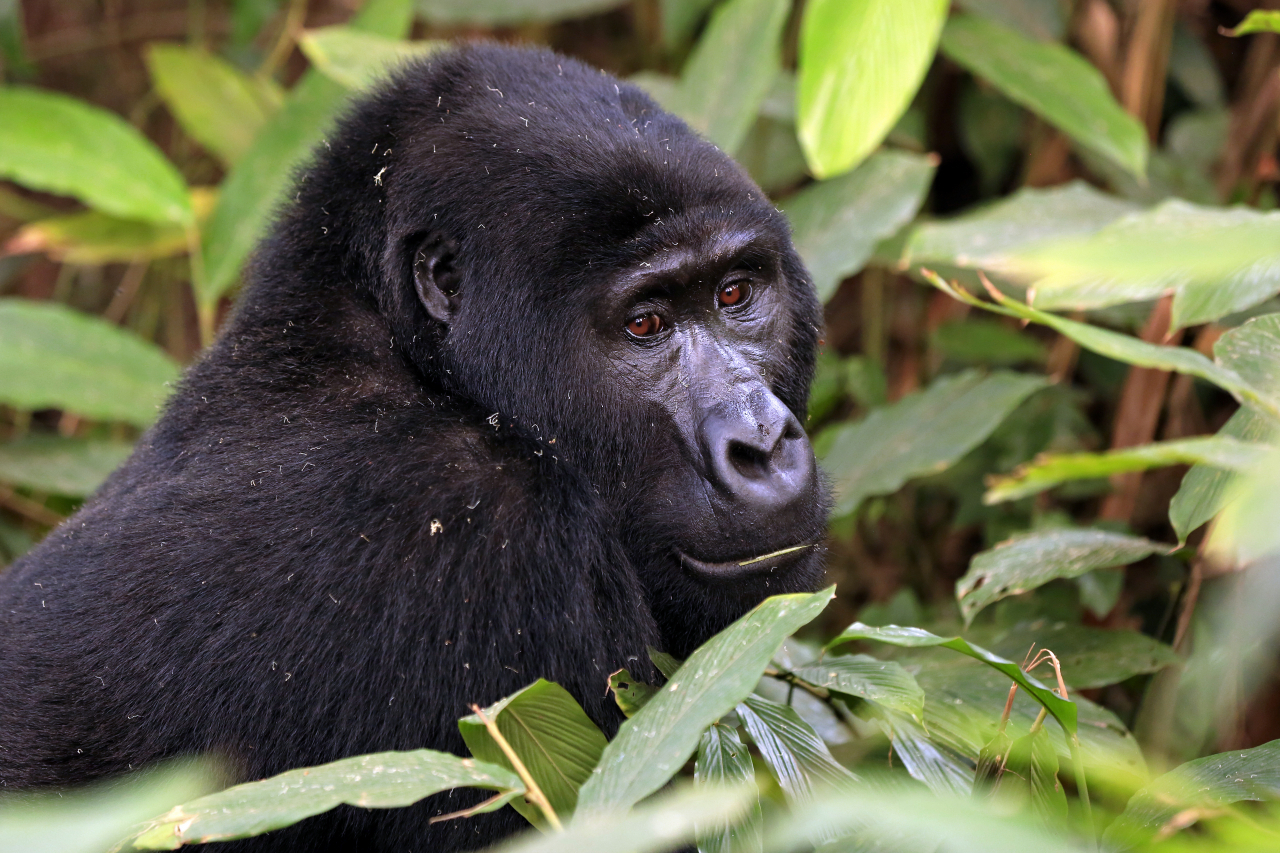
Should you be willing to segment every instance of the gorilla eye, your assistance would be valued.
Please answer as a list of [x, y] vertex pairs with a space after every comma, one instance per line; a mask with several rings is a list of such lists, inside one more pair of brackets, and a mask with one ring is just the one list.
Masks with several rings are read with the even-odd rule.
[[653, 336], [664, 328], [664, 323], [660, 315], [656, 313], [650, 313], [632, 318], [627, 325], [628, 332], [634, 336], [640, 338]]
[[718, 293], [718, 302], [721, 307], [729, 307], [742, 304], [749, 300], [751, 294], [750, 285], [745, 281], [731, 283], [723, 286]]

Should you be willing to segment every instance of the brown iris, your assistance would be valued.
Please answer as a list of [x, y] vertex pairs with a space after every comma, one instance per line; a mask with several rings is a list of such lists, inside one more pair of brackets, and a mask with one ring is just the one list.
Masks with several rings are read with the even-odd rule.
[[749, 286], [741, 282], [736, 282], [723, 286], [720, 290], [718, 296], [718, 301], [721, 307], [729, 307], [740, 304], [746, 301], [749, 295]]
[[665, 327], [662, 319], [657, 313], [650, 313], [632, 318], [628, 323], [627, 328], [630, 333], [637, 337], [648, 337], [657, 334]]

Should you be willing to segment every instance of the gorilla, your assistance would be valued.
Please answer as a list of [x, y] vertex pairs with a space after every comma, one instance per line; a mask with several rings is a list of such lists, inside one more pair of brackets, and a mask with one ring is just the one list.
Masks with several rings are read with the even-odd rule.
[[[770, 594], [814, 590], [821, 579], [827, 497], [802, 425], [814, 365], [821, 311], [784, 219], [736, 164], [632, 85], [548, 51], [473, 44], [413, 64], [348, 111], [305, 169], [254, 260], [235, 314], [124, 464], [83, 507], [0, 579], [0, 782], [7, 790], [77, 785], [178, 755], [220, 754], [240, 781], [369, 752], [427, 747], [466, 755], [456, 719], [543, 676], [566, 687], [608, 734], [622, 719], [606, 692], [607, 675], [624, 666], [649, 677], [646, 646], [683, 656]], [[443, 851], [479, 848], [526, 825], [512, 809], [429, 826], [429, 817], [472, 804], [471, 792], [456, 790], [397, 811], [344, 808], [226, 849]]]

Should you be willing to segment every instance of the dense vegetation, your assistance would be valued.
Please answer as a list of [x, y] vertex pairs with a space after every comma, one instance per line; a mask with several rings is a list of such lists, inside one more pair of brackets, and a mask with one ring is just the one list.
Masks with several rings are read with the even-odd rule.
[[457, 785], [485, 788], [550, 833], [519, 842], [533, 850], [672, 850], [696, 838], [700, 850], [1089, 850], [1272, 850], [1280, 846], [1280, 685], [1276, 670], [1280, 483], [1280, 213], [1276, 213], [1280, 98], [1280, 14], [1241, 0], [806, 0], [368, 0], [358, 12], [302, 0], [80, 5], [0, 3], [0, 394], [0, 565], [16, 558], [95, 489], [152, 420], [179, 371], [215, 333], [235, 297], [241, 270], [297, 165], [347, 99], [403, 58], [431, 53], [447, 38], [482, 36], [545, 43], [634, 79], [744, 165], [786, 213], [827, 310], [826, 339], [807, 423], [837, 496], [829, 537], [831, 591], [771, 599], [682, 662], [654, 653], [667, 685], [642, 685], [620, 671], [610, 685], [630, 720], [609, 743], [561, 688], [542, 681], [459, 722], [475, 761], [426, 751], [354, 758], [199, 798], [216, 772], [206, 764], [164, 767], [108, 788], [46, 799], [0, 800], [0, 848], [101, 851], [125, 835], [151, 849], [269, 831], [340, 804], [391, 808]]

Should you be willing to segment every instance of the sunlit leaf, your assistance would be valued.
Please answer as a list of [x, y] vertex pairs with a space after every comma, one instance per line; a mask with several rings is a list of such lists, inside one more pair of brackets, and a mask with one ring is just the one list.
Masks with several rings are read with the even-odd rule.
[[948, 20], [939, 47], [951, 59], [988, 82], [1010, 98], [1046, 120], [1082, 146], [1121, 165], [1136, 176], [1145, 172], [1148, 149], [1145, 128], [1116, 102], [1103, 75], [1082, 56], [1063, 45], [1032, 40], [996, 22], [972, 15], [957, 15]]
[[624, 4], [627, 0], [416, 0], [416, 7], [419, 14], [429, 22], [439, 24], [472, 24], [486, 26], [509, 26], [535, 21], [550, 21], [567, 18], [581, 17], [606, 11]]
[[824, 656], [818, 663], [793, 669], [791, 674], [808, 684], [823, 688], [837, 695], [865, 700], [920, 720], [923, 718], [924, 695], [910, 674], [895, 662], [881, 660], [865, 655]]
[[[560, 685], [541, 679], [483, 710], [485, 716], [497, 726], [561, 820], [567, 822], [575, 807], [579, 789], [599, 760], [607, 740], [573, 697]], [[476, 714], [459, 719], [459, 729], [470, 752], [481, 761], [515, 771], [513, 766]], [[512, 800], [511, 805], [535, 825], [544, 826], [544, 817], [538, 807], [521, 797]]]
[[505, 768], [426, 749], [406, 752], [387, 752], [353, 757], [318, 766], [296, 769], [260, 781], [245, 783], [186, 803], [138, 828], [132, 838], [133, 846], [144, 849], [177, 849], [180, 845], [251, 837], [292, 824], [345, 803], [362, 808], [396, 808], [410, 805], [432, 794], [460, 787], [478, 787], [499, 793], [482, 811], [494, 810], [525, 790], [518, 777]]
[[75, 497], [87, 497], [130, 455], [133, 446], [126, 442], [101, 439], [81, 439], [47, 435], [32, 435], [0, 445], [0, 481], [42, 492]]
[[1066, 482], [1107, 477], [1112, 475], [1182, 464], [1205, 465], [1228, 471], [1248, 470], [1266, 454], [1269, 445], [1245, 442], [1227, 436], [1203, 436], [1194, 438], [1163, 441], [1099, 453], [1043, 454], [1007, 476], [993, 478], [983, 501], [989, 505], [1039, 493]]
[[956, 597], [967, 624], [986, 606], [1003, 598], [1032, 590], [1054, 579], [1075, 577], [1095, 569], [1126, 565], [1167, 549], [1152, 540], [1093, 529], [1064, 529], [1020, 534], [974, 557], [966, 574], [956, 582]]
[[0, 402], [24, 410], [55, 408], [98, 419], [123, 421], [141, 426], [150, 425], [179, 375], [178, 367], [159, 348], [103, 320], [54, 303], [7, 299], [0, 301]]
[[1227, 34], [1236, 37], [1256, 33], [1280, 33], [1280, 11], [1252, 10], [1238, 26], [1228, 31]]
[[[754, 783], [754, 766], [749, 752], [734, 728], [714, 723], [702, 737], [698, 749], [694, 773], [695, 787], [720, 786], [743, 786]], [[718, 824], [699, 820], [698, 825], [698, 853], [758, 853], [761, 848], [762, 811], [757, 797], [744, 822]]]
[[1221, 563], [1228, 565], [1246, 565], [1280, 551], [1280, 526], [1275, 523], [1280, 516], [1280, 491], [1274, 487], [1280, 480], [1280, 448], [1277, 448], [1248, 473], [1237, 476], [1230, 485], [1226, 498], [1227, 502], [1204, 549]]
[[874, 411], [859, 423], [839, 425], [819, 436], [818, 444], [824, 468], [830, 475], [836, 494], [835, 515], [851, 514], [866, 497], [894, 492], [911, 478], [941, 472], [983, 441], [1024, 398], [1049, 384], [1043, 377], [1001, 372], [984, 375], [974, 370], [937, 379], [929, 388]]
[[799, 138], [815, 176], [829, 178], [855, 167], [879, 145], [906, 109], [930, 66], [948, 8], [947, 0], [812, 0], [805, 4], [800, 36], [798, 118]]
[[1187, 809], [1201, 809], [1203, 813], [1237, 802], [1280, 799], [1280, 739], [1255, 748], [1213, 755], [1188, 762], [1161, 776], [1133, 796], [1123, 812], [1107, 830], [1103, 840], [1113, 849], [1129, 847], [1148, 840]]
[[[1066, 685], [1084, 690], [1122, 682], [1135, 675], [1150, 673], [1180, 662], [1180, 658], [1170, 646], [1132, 630], [1094, 628], [1068, 622], [1038, 619], [1009, 627], [983, 627], [967, 631], [966, 636], [997, 654], [1014, 658], [1025, 655], [1032, 646], [1052, 650], [1060, 662]], [[1112, 576], [1122, 579], [1123, 573], [1113, 571]]]
[[299, 39], [299, 46], [314, 66], [327, 76], [350, 89], [367, 89], [405, 63], [428, 56], [444, 47], [445, 43], [440, 41], [408, 41], [393, 39], [345, 26], [332, 26], [305, 31]]
[[634, 716], [653, 695], [657, 692], [658, 688], [635, 679], [626, 669], [621, 669], [609, 676], [609, 687], [614, 696], [615, 702], [627, 717]]
[[658, 694], [620, 728], [617, 736], [609, 743], [599, 764], [580, 792], [576, 822], [593, 814], [626, 809], [665, 784], [693, 753], [704, 729], [738, 705], [753, 689], [785, 638], [817, 616], [834, 594], [834, 587], [819, 593], [772, 596], [694, 651]]
[[937, 162], [927, 157], [898, 151], [885, 151], [872, 156], [856, 170], [835, 178], [811, 184], [786, 200], [783, 209], [792, 225], [795, 243], [812, 276], [820, 299], [824, 302], [831, 297], [842, 279], [860, 270], [869, 259], [877, 243], [895, 233], [917, 213], [932, 181]]
[[986, 268], [999, 267], [1012, 250], [1050, 239], [1094, 233], [1123, 216], [1138, 210], [1138, 206], [1098, 190], [1083, 181], [1074, 181], [1062, 186], [1050, 188], [1023, 188], [1006, 198], [955, 218], [922, 224], [913, 231], [906, 247], [904, 264], [945, 263], [966, 267]]
[[1011, 780], [1021, 778], [1028, 789], [1034, 810], [1051, 829], [1065, 824], [1068, 810], [1065, 792], [1057, 777], [1059, 767], [1058, 754], [1045, 728], [1039, 728], [1011, 742], [1006, 766], [1007, 772], [1002, 781], [1002, 787], [1008, 785]]
[[178, 171], [151, 142], [119, 116], [65, 95], [24, 87], [0, 87], [0, 176], [31, 188], [75, 197], [93, 208], [121, 218], [189, 224], [193, 218], [187, 187]]
[[1174, 295], [1172, 326], [1176, 328], [1207, 322], [1260, 303], [1280, 291], [1280, 213], [1265, 213], [1243, 207], [1227, 209], [1197, 206], [1181, 200], [1170, 200], [1148, 211], [1128, 216], [1091, 235], [1070, 237], [1021, 248], [1000, 264], [1001, 271], [1027, 281], [1034, 287], [1036, 307], [1085, 309], [1153, 299], [1170, 292]]
[[170, 111], [190, 136], [227, 164], [232, 164], [247, 151], [257, 133], [283, 100], [283, 94], [270, 79], [251, 77], [220, 57], [203, 50], [170, 43], [152, 43], [147, 48], [146, 61], [157, 91]]
[[811, 799], [816, 790], [855, 782], [857, 777], [833, 758], [828, 748], [812, 727], [789, 706], [754, 695], [747, 697], [736, 710], [748, 734], [791, 802]]
[[1231, 369], [1276, 405], [1280, 405], [1280, 314], [1273, 313], [1254, 318], [1239, 326], [1224, 333], [1214, 345], [1214, 354], [1218, 362]]
[[715, 9], [709, 24], [684, 68], [670, 108], [688, 122], [694, 129], [728, 153], [735, 152], [751, 127], [780, 67], [780, 40], [790, 6], [789, 0], [731, 0]]
[[[1169, 513], [1170, 522], [1180, 542], [1184, 542], [1190, 533], [1211, 519], [1227, 504], [1229, 486], [1234, 477], [1230, 471], [1207, 465], [1196, 465], [1188, 471], [1170, 504]], [[1275, 422], [1247, 407], [1241, 407], [1220, 430], [1217, 435], [1252, 442], [1273, 441], [1278, 428]]]

